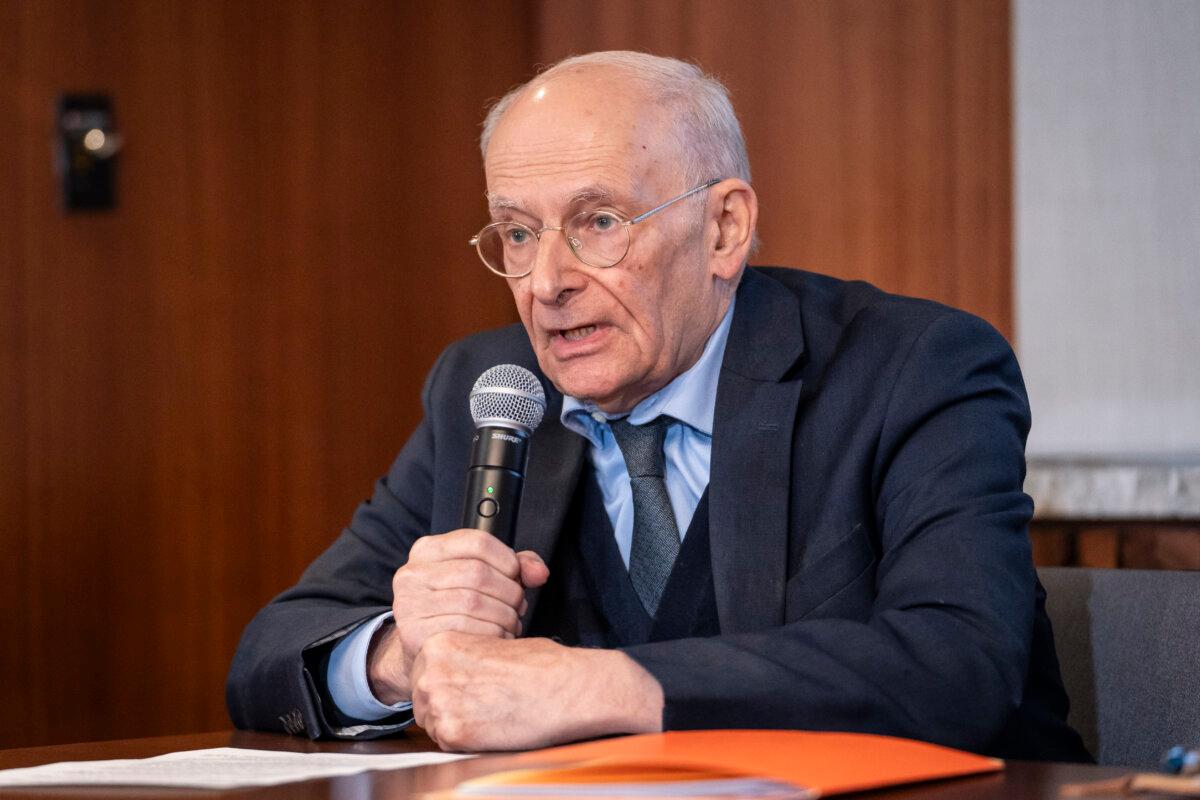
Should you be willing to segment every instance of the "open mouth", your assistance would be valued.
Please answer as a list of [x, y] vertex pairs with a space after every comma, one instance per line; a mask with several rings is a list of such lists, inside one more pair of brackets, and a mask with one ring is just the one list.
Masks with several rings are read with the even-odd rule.
[[589, 325], [570, 329], [559, 330], [560, 335], [569, 342], [573, 342], [581, 340], [592, 334], [596, 329], [596, 325]]

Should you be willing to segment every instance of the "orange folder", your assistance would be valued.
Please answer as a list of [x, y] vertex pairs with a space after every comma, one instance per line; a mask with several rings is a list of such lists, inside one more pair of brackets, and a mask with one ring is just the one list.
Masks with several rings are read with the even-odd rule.
[[530, 752], [518, 757], [531, 767], [503, 772], [467, 781], [459, 786], [456, 793], [473, 797], [560, 796], [582, 795], [637, 796], [772, 795], [762, 787], [781, 784], [796, 790], [789, 796], [810, 798], [997, 771], [1004, 766], [1000, 760], [922, 742], [893, 737], [862, 734], [771, 730], [715, 730], [671, 732], [615, 738]]

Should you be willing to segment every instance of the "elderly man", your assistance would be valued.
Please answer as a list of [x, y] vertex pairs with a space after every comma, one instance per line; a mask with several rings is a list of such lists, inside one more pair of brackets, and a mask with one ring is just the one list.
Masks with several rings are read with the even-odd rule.
[[[742, 137], [724, 88], [688, 64], [634, 53], [599, 53], [565, 60], [508, 95], [489, 113], [482, 140], [492, 222], [475, 239], [483, 261], [512, 291], [523, 325], [480, 334], [450, 347], [433, 367], [424, 390], [424, 420], [340, 539], [248, 626], [231, 670], [227, 701], [238, 726], [350, 737], [386, 734], [415, 721], [447, 750], [517, 749], [606, 734], [697, 727], [781, 727], [862, 731], [912, 737], [1009, 757], [1087, 758], [1065, 721], [1066, 701], [1025, 533], [1032, 503], [1021, 491], [1029, 415], [1019, 371], [1005, 340], [982, 321], [945, 307], [799, 271], [747, 268], [758, 214]], [[458, 526], [472, 432], [466, 398], [478, 374], [501, 362], [535, 371], [548, 393], [547, 420], [532, 434], [524, 503], [512, 542]]]

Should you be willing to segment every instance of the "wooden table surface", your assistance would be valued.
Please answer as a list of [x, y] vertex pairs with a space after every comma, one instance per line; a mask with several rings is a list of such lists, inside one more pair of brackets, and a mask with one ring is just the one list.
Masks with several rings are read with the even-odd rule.
[[[382, 771], [275, 786], [222, 791], [143, 788], [74, 788], [0, 789], [0, 800], [68, 798], [134, 798], [239, 797], [338, 800], [400, 800], [450, 788], [466, 779], [510, 766], [511, 756], [492, 755], [450, 763], [402, 770]], [[282, 735], [236, 731], [60, 745], [0, 751], [0, 770], [63, 761], [148, 757], [174, 751], [219, 747], [235, 747], [303, 752], [379, 753], [419, 752], [437, 749], [420, 730], [395, 738], [362, 742], [316, 741]], [[1030, 762], [1009, 762], [1004, 772], [861, 794], [875, 800], [1056, 800], [1061, 784], [1117, 778], [1130, 770], [1108, 767]]]

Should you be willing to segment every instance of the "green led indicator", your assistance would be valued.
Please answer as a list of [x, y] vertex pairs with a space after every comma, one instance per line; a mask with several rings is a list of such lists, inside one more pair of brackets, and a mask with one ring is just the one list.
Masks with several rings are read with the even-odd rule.
[[489, 495], [494, 493], [494, 488], [490, 486], [486, 489], [487, 494], [489, 494]]

